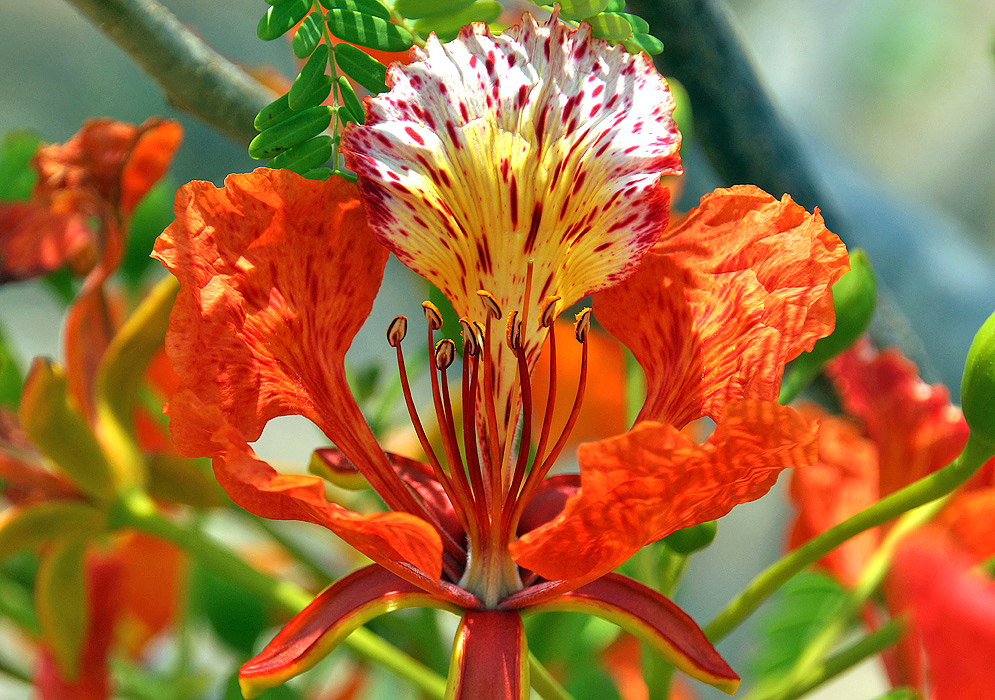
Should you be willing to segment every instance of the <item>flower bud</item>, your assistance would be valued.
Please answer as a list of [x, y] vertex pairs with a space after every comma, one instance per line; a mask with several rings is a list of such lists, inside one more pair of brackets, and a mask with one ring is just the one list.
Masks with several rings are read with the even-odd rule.
[[978, 438], [995, 447], [995, 312], [985, 322], [976, 335], [967, 354], [961, 389], [961, 396], [963, 413], [971, 431], [971, 439]]
[[877, 286], [875, 276], [865, 251], [856, 249], [850, 252], [850, 270], [833, 285], [833, 298], [836, 321], [834, 330], [832, 334], [817, 341], [812, 350], [799, 358], [816, 368], [821, 366], [848, 348], [866, 331], [875, 311]]
[[704, 548], [711, 544], [717, 534], [717, 521], [712, 520], [676, 531], [662, 539], [672, 551], [682, 555], [687, 555]]

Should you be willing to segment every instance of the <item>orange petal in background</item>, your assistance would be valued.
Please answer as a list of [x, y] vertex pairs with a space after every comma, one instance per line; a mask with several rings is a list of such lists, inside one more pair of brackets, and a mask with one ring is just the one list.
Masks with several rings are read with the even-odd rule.
[[[807, 405], [799, 409], [804, 416], [820, 420], [818, 461], [812, 465], [791, 472], [790, 497], [798, 511], [791, 530], [789, 546], [793, 549], [878, 501], [878, 471], [877, 450], [850, 421], [829, 415], [815, 406]], [[849, 540], [821, 560], [819, 564], [846, 586], [852, 586], [857, 582], [869, 558], [877, 546], [880, 536], [875, 528]]]
[[847, 252], [837, 237], [826, 229], [819, 213], [810, 215], [786, 196], [780, 202], [753, 186], [740, 186], [707, 194], [698, 206], [669, 228], [643, 260], [635, 275], [616, 287], [595, 295], [595, 309], [604, 327], [632, 351], [647, 375], [647, 398], [638, 420], [656, 420], [680, 427], [703, 414], [717, 420], [728, 402], [740, 398], [773, 400], [777, 397], [784, 364], [830, 333], [834, 325], [831, 286], [848, 268]]
[[582, 444], [579, 450], [582, 487], [580, 494], [571, 499], [557, 519], [522, 536], [509, 546], [516, 562], [549, 580], [567, 580], [572, 587], [584, 584], [616, 568], [640, 548], [679, 529], [723, 516], [737, 504], [757, 499], [770, 489], [782, 469], [815, 463], [817, 427], [792, 409], [768, 402], [740, 401], [731, 404], [709, 439], [701, 447], [671, 426], [650, 422], [641, 423], [626, 434], [599, 442]]

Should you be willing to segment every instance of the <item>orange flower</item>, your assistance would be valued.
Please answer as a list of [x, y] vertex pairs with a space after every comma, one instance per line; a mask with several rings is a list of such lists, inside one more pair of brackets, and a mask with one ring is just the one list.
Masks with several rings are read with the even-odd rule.
[[[767, 492], [783, 468], [815, 461], [815, 425], [775, 401], [783, 365], [833, 328], [831, 285], [846, 269], [846, 251], [818, 217], [747, 186], [712, 193], [682, 221], [668, 228], [668, 197], [659, 177], [680, 170], [670, 93], [645, 56], [633, 56], [554, 20], [539, 25], [528, 17], [498, 37], [476, 24], [444, 46], [434, 39], [388, 73], [391, 91], [366, 101], [366, 126], [351, 125], [342, 138], [342, 153], [359, 178], [359, 189], [341, 180], [316, 182], [271, 169], [228, 178], [224, 190], [199, 181], [180, 188], [176, 220], [158, 241], [155, 254], [181, 282], [166, 344], [181, 383], [168, 408], [174, 440], [184, 454], [213, 457], [216, 477], [236, 502], [262, 517], [303, 520], [326, 526], [376, 562], [327, 588], [240, 672], [243, 691], [250, 696], [307, 669], [357, 625], [388, 610], [415, 605], [447, 608], [463, 616], [454, 647], [448, 698], [519, 698], [527, 695], [527, 654], [520, 615], [553, 610], [581, 611], [616, 621], [696, 678], [732, 691], [739, 681], [690, 618], [662, 595], [611, 571], [643, 546], [676, 530], [715, 518]], [[407, 385], [402, 347], [408, 319], [398, 316], [388, 329], [412, 421], [429, 464], [382, 452], [345, 383], [344, 356], [377, 294], [388, 251], [444, 292], [463, 320], [462, 427], [455, 424], [448, 379], [457, 353], [451, 340], [434, 341], [442, 316], [425, 303], [434, 408], [445, 448], [433, 452]], [[580, 477], [547, 477], [577, 418], [588, 381], [590, 309], [578, 313], [574, 334], [581, 347], [579, 387], [562, 433], [532, 418], [556, 410], [532, 390], [535, 365], [543, 344], [559, 359], [555, 316], [592, 292], [603, 326], [631, 349], [647, 373], [648, 399], [632, 431], [579, 448]], [[270, 419], [286, 413], [307, 416], [338, 447], [322, 453], [330, 471], [363, 475], [391, 511], [360, 515], [327, 501], [321, 479], [277, 473], [250, 448]], [[685, 424], [706, 415], [718, 425], [702, 446], [680, 432]]]

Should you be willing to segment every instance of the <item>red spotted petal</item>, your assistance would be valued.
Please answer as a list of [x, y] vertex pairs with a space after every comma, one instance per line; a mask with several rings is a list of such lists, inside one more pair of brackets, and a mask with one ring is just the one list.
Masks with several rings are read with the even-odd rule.
[[661, 594], [629, 578], [615, 574], [609, 574], [578, 589], [555, 598], [532, 609], [522, 609], [523, 614], [553, 610], [563, 610], [599, 616], [617, 624], [636, 636], [679, 669], [693, 678], [712, 685], [730, 694], [734, 693], [740, 682], [739, 677], [720, 656], [694, 621], [674, 603]]
[[397, 577], [379, 566], [373, 565], [359, 570], [327, 587], [300, 613], [287, 623], [261, 653], [243, 665], [238, 676], [245, 698], [252, 698], [268, 688], [278, 685], [310, 668], [319, 661], [356, 628], [373, 618], [394, 610], [412, 607], [433, 607], [458, 611], [454, 606]]
[[675, 530], [723, 516], [734, 506], [760, 497], [770, 490], [782, 469], [815, 463], [817, 427], [792, 409], [768, 402], [738, 401], [730, 404], [707, 442], [700, 446], [672, 426], [645, 421], [623, 435], [599, 442], [580, 445], [581, 491], [555, 520], [526, 534], [509, 546], [515, 562], [549, 580], [566, 580], [570, 586], [579, 586], [616, 568], [644, 545], [668, 535]]
[[186, 456], [212, 456], [225, 446], [211, 434], [225, 424], [234, 427], [248, 443], [258, 438], [268, 420], [288, 413], [307, 416], [357, 465], [374, 488], [385, 494], [384, 475], [393, 476], [347, 385], [343, 362], [353, 338], [368, 315], [381, 280], [387, 252], [369, 235], [355, 187], [337, 177], [325, 182], [308, 180], [288, 171], [260, 169], [249, 175], [230, 175], [223, 190], [203, 181], [182, 186], [177, 195], [176, 220], [157, 241], [155, 254], [182, 284], [170, 321], [167, 348], [181, 385], [168, 404], [172, 433], [179, 451]]
[[[391, 91], [367, 100], [366, 126], [350, 125], [341, 142], [347, 166], [356, 171], [374, 235], [404, 263], [437, 286], [452, 303], [458, 315], [483, 323], [486, 312], [476, 291], [489, 290], [505, 313], [518, 309], [525, 321], [521, 339], [530, 363], [535, 361], [545, 331], [536, 321], [544, 297], [558, 295], [560, 311], [591, 292], [617, 283], [635, 270], [640, 257], [666, 228], [670, 197], [659, 177], [679, 171], [679, 134], [671, 116], [675, 105], [667, 86], [645, 55], [634, 55], [591, 36], [588, 24], [574, 30], [554, 19], [539, 25], [527, 13], [520, 23], [494, 37], [482, 22], [464, 28], [457, 39], [444, 45], [431, 36], [424, 49], [413, 49], [410, 66], [391, 65], [388, 75]], [[505, 419], [518, 407], [515, 355], [498, 343], [494, 392], [499, 425], [493, 441], [503, 444]], [[532, 291], [526, 300], [528, 266], [533, 265]]]
[[328, 501], [325, 497], [323, 480], [314, 476], [281, 474], [257, 457], [232, 428], [215, 433], [219, 438], [227, 434], [229, 441], [224, 451], [213, 459], [214, 471], [219, 482], [235, 503], [258, 516], [271, 519], [297, 520], [315, 523], [331, 530], [356, 549], [396, 574], [425, 588], [436, 590], [441, 573], [442, 544], [438, 532], [425, 521], [407, 513], [390, 512], [361, 515]]
[[526, 700], [529, 696], [529, 668], [527, 644], [523, 625], [519, 613], [494, 610], [466, 610], [455, 636], [445, 700]]
[[925, 655], [932, 700], [973, 700], [990, 696], [995, 678], [995, 583], [970, 570], [971, 564], [950, 540], [932, 530], [925, 530], [908, 537], [897, 549], [888, 583], [889, 599], [898, 610], [910, 612], [914, 629], [920, 634]]
[[[830, 416], [815, 407], [807, 406], [800, 409], [803, 415], [820, 419], [819, 454], [817, 463], [792, 471], [790, 485], [790, 496], [798, 511], [790, 536], [790, 547], [795, 548], [878, 501], [878, 465], [876, 448], [850, 422]], [[875, 528], [849, 540], [820, 561], [820, 565], [848, 586], [854, 585], [860, 577], [869, 558], [879, 543], [879, 533]]]
[[602, 324], [633, 352], [647, 376], [647, 398], [638, 420], [656, 420], [680, 426], [704, 415], [717, 419], [729, 402], [739, 398], [776, 400], [785, 363], [831, 332], [834, 326], [831, 286], [848, 268], [846, 251], [837, 237], [826, 229], [818, 211], [811, 216], [787, 196], [778, 201], [753, 186], [740, 186], [707, 194], [687, 216], [672, 226], [644, 258], [636, 274], [623, 284], [595, 295], [595, 309]]
[[960, 410], [950, 404], [949, 390], [941, 384], [928, 385], [921, 380], [914, 364], [893, 350], [878, 352], [865, 340], [831, 362], [828, 369], [841, 397], [845, 411], [861, 421], [878, 450], [880, 466], [880, 493], [883, 497], [944, 466], [960, 453], [967, 440], [969, 430]]

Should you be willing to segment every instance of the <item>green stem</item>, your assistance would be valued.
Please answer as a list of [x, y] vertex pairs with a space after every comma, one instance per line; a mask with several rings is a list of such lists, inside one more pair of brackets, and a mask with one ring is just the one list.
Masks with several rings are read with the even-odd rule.
[[860, 663], [897, 643], [904, 633], [904, 626], [900, 620], [892, 620], [875, 632], [829, 658], [818, 667], [812, 670], [809, 676], [803, 681], [789, 688], [780, 688], [758, 693], [752, 693], [744, 697], [743, 700], [796, 700], [815, 688], [847, 671]]
[[887, 522], [912, 509], [944, 496], [971, 477], [993, 452], [993, 447], [972, 436], [963, 452], [949, 465], [892, 494], [807, 542], [787, 555], [760, 574], [704, 628], [707, 636], [714, 642], [723, 639], [787, 581], [851, 538], [869, 529]]
[[12, 620], [30, 635], [35, 636], [39, 635], [39, 624], [34, 610], [32, 593], [18, 582], [4, 575], [0, 575], [0, 617], [5, 617]]
[[[254, 593], [289, 615], [297, 615], [312, 599], [312, 595], [289, 581], [276, 580], [250, 566], [232, 552], [198, 531], [183, 528], [159, 514], [153, 502], [141, 492], [133, 492], [119, 499], [116, 514], [119, 525], [138, 529], [176, 544], [231, 583]], [[442, 677], [362, 626], [345, 639], [344, 644], [360, 655], [389, 669], [421, 690], [430, 697], [442, 700], [447, 682]]]
[[533, 689], [545, 700], [574, 700], [571, 694], [557, 681], [543, 664], [530, 652], [529, 654], [530, 674], [530, 683]]

